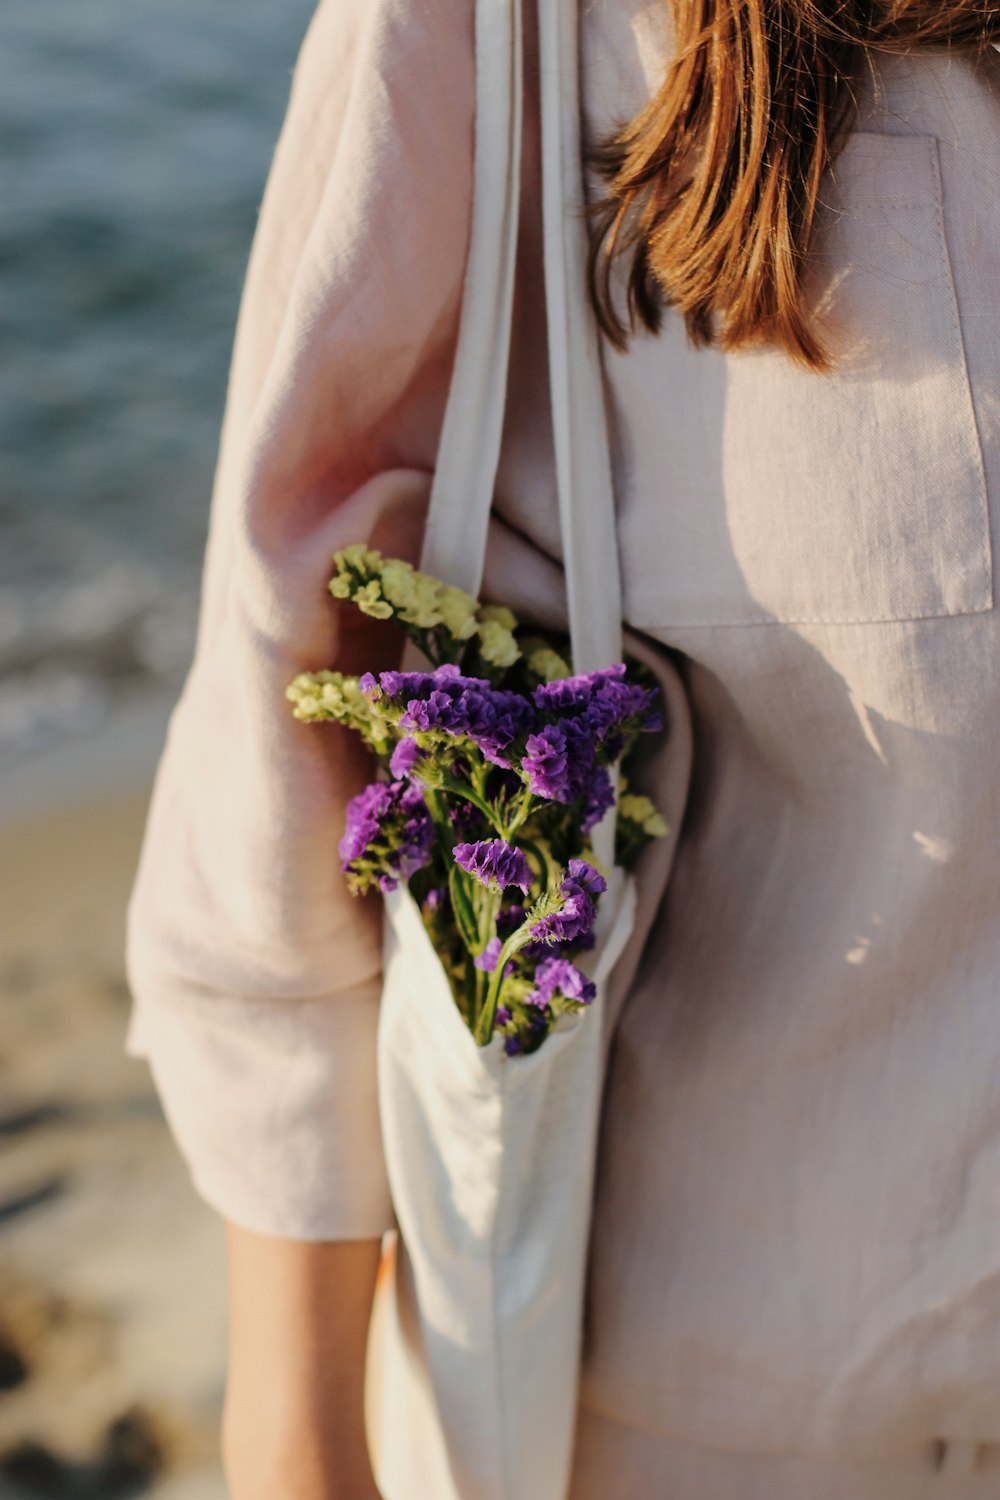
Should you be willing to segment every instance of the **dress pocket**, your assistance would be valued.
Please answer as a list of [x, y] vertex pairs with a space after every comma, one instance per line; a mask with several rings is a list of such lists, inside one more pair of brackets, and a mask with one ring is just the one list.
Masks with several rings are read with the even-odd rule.
[[[890, 621], [973, 613], [992, 608], [992, 562], [985, 474], [944, 222], [938, 146], [931, 136], [853, 134], [830, 174], [824, 194], [824, 222], [814, 256], [809, 295], [835, 358], [830, 373], [807, 372], [773, 349], [726, 355], [688, 350], [674, 318], [658, 352], [650, 340], [639, 349], [637, 371], [629, 372], [627, 355], [612, 377], [625, 422], [622, 528], [629, 622], [641, 627]], [[655, 469], [629, 450], [627, 412], [633, 395], [649, 408], [651, 386], [665, 403]]]

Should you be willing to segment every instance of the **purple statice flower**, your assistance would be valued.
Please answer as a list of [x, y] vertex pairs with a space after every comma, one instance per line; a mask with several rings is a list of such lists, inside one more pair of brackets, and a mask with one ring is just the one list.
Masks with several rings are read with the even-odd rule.
[[509, 766], [509, 758], [505, 753], [512, 742], [534, 722], [534, 713], [528, 700], [521, 694], [493, 688], [486, 681], [480, 684], [477, 679], [464, 679], [462, 689], [455, 693], [436, 689], [424, 698], [409, 699], [400, 721], [402, 727], [426, 731], [435, 729], [472, 740], [487, 759], [502, 767]]
[[536, 939], [549, 942], [573, 942], [585, 937], [590, 932], [596, 918], [596, 898], [607, 889], [605, 879], [587, 862], [581, 859], [570, 859], [565, 879], [559, 889], [564, 902], [559, 909], [535, 922], [532, 929]]
[[508, 1035], [505, 1039], [505, 1052], [507, 1056], [514, 1056], [520, 1053], [523, 1049], [521, 1039], [515, 1035]]
[[633, 729], [652, 730], [662, 727], [662, 719], [653, 707], [657, 694], [657, 689], [648, 689], [627, 680], [625, 663], [618, 663], [602, 670], [539, 684], [533, 692], [533, 704], [543, 713], [576, 719], [593, 739], [602, 743], [614, 736], [610, 753], [615, 754], [621, 750], [620, 733], [626, 726]]
[[445, 903], [447, 893], [443, 887], [432, 887], [427, 892], [422, 903], [423, 910], [430, 912], [440, 910]]
[[482, 952], [474, 956], [473, 961], [475, 968], [485, 972], [493, 972], [499, 959], [502, 948], [502, 940], [496, 936], [489, 940]]
[[389, 786], [383, 783], [373, 783], [366, 787], [347, 804], [346, 827], [339, 844], [339, 853], [344, 870], [352, 862], [362, 857], [369, 846], [377, 840], [381, 831], [381, 823], [393, 805], [393, 798]]
[[401, 880], [406, 880], [429, 862], [435, 837], [434, 827], [419, 788], [402, 779], [387, 783], [372, 783], [348, 803], [346, 827], [339, 846], [342, 870], [356, 879], [359, 889], [375, 883], [385, 892], [392, 891]]
[[609, 772], [604, 766], [594, 765], [591, 770], [584, 792], [585, 801], [581, 826], [581, 831], [584, 835], [588, 834], [615, 802], [615, 793]]
[[390, 855], [390, 861], [400, 878], [406, 880], [429, 862], [436, 835], [431, 818], [419, 788], [409, 783], [391, 783], [404, 788], [398, 795], [397, 807], [402, 826], [398, 830], [398, 846]]
[[577, 966], [563, 957], [546, 957], [536, 966], [534, 977], [535, 988], [527, 998], [527, 1002], [542, 1008], [547, 1007], [557, 994], [584, 1005], [590, 1004], [596, 996], [596, 984], [587, 978]]
[[637, 684], [612, 679], [601, 684], [595, 691], [584, 712], [589, 721], [603, 738], [629, 724], [637, 728], [647, 728], [660, 727], [652, 722], [653, 704], [657, 695], [657, 689], [647, 689]]
[[390, 760], [390, 769], [394, 777], [398, 779], [408, 778], [418, 761], [422, 758], [422, 752], [413, 737], [406, 737], [398, 742], [393, 751]]
[[607, 882], [600, 872], [582, 858], [571, 858], [568, 863], [568, 881], [563, 883], [573, 882], [577, 884], [594, 898], [607, 891]]
[[537, 715], [529, 699], [522, 694], [493, 687], [487, 679], [465, 676], [455, 664], [446, 664], [429, 673], [382, 672], [377, 681], [369, 674], [362, 681], [362, 688], [373, 698], [388, 697], [402, 710], [399, 721], [401, 728], [415, 732], [438, 731], [472, 740], [487, 759], [505, 767], [510, 763], [505, 753], [512, 741], [536, 726]]
[[597, 694], [609, 684], [623, 681], [626, 673], [625, 663], [618, 663], [591, 673], [583, 673], [542, 683], [535, 688], [533, 695], [536, 706], [544, 712], [563, 714], [576, 714], [589, 707]]
[[502, 839], [493, 839], [471, 843], [460, 843], [455, 846], [453, 856], [457, 864], [468, 873], [474, 875], [483, 885], [503, 889], [514, 885], [527, 894], [532, 882], [532, 874], [525, 855]]
[[463, 718], [463, 731], [476, 743], [484, 757], [502, 768], [510, 768], [510, 759], [506, 752], [514, 740], [535, 726], [536, 716], [528, 699], [519, 693], [490, 687], [485, 691], [474, 690], [464, 694], [460, 705]]
[[400, 720], [401, 727], [412, 730], [425, 732], [435, 729], [454, 730], [456, 717], [455, 706], [456, 700], [446, 691], [436, 687], [423, 697], [413, 697], [406, 700], [406, 708]]
[[521, 763], [532, 794], [546, 799], [565, 803], [574, 799], [572, 770], [569, 763], [566, 734], [556, 725], [546, 725], [536, 734], [529, 735], [526, 744], [526, 752]]
[[[506, 940], [510, 935], [523, 925], [527, 914], [527, 907], [519, 902], [503, 907], [497, 918], [497, 930], [502, 939]], [[521, 951], [527, 959], [539, 959], [551, 954], [551, 945], [544, 941], [529, 941]], [[574, 945], [578, 947], [585, 946], [585, 941]]]
[[507, 1007], [499, 1006], [496, 1011], [495, 1016], [495, 1026], [499, 1028], [508, 1025], [512, 1019], [512, 1013]]
[[[613, 723], [603, 711], [604, 705], [599, 701], [574, 716], [546, 725], [527, 739], [521, 766], [529, 787], [536, 796], [566, 804], [582, 800], [581, 830], [587, 834], [615, 802], [612, 781], [605, 767], [598, 762], [598, 749], [603, 750], [602, 758], [614, 758], [624, 747], [626, 737], [619, 726], [613, 727], [607, 739], [601, 741], [607, 725]], [[615, 692], [622, 686], [631, 694], [631, 687], [611, 679], [606, 691]], [[578, 679], [565, 679], [564, 683], [543, 684], [542, 687], [561, 687]]]
[[384, 695], [396, 701], [407, 701], [412, 698], [423, 698], [435, 691], [457, 691], [456, 684], [480, 680], [463, 678], [459, 668], [452, 664], [445, 664], [429, 672], [404, 672], [396, 670], [382, 671], [376, 680], [370, 672], [359, 680], [359, 685], [369, 696], [378, 697]]
[[558, 725], [546, 725], [539, 732], [528, 737], [522, 767], [530, 789], [535, 795], [562, 803], [571, 803], [586, 795], [593, 781], [597, 767], [596, 758], [597, 740], [591, 727], [583, 718], [562, 720]]

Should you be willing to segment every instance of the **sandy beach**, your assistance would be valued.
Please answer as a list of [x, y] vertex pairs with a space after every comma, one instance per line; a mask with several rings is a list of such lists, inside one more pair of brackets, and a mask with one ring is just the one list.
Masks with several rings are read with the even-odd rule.
[[85, 6], [35, 0], [0, 14], [0, 69], [5, 135], [0, 296], [5, 355], [0, 367], [0, 1312], [0, 1500], [224, 1499], [216, 1437], [223, 1378], [222, 1225], [195, 1196], [165, 1127], [145, 1064], [123, 1054], [129, 1003], [123, 973], [124, 910], [168, 712], [193, 651], [201, 564], [238, 302], [263, 190], [288, 98], [293, 63], [316, 0], [210, 7], [197, 0], [93, 0]]
[[156, 714], [77, 751], [72, 793], [50, 767], [29, 766], [0, 788], [0, 869], [3, 878], [0, 953], [0, 1500], [45, 1496], [100, 1500], [147, 1494], [159, 1500], [223, 1500], [225, 1493], [216, 1455], [225, 1337], [221, 1225], [195, 1196], [168, 1134], [144, 1064], [127, 1058], [121, 1050], [129, 1004], [123, 971], [124, 909], [141, 838], [153, 747], [162, 734], [162, 709]]

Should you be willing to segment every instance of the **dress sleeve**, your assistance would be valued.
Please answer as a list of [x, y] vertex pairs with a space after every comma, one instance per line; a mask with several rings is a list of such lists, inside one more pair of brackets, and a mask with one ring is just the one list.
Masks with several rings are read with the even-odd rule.
[[357, 540], [412, 557], [418, 545], [454, 352], [470, 218], [474, 92], [472, 7], [446, 0], [325, 0], [313, 22], [297, 66], [290, 107], [265, 196], [243, 297], [213, 500], [195, 659], [169, 725], [128, 914], [127, 965], [134, 1003], [125, 1048], [149, 1061], [172, 1130], [202, 1197], [233, 1221], [260, 1232], [307, 1240], [378, 1236], [392, 1221], [376, 1109], [374, 1036], [380, 988], [380, 908], [349, 897], [336, 857], [346, 803], [371, 772], [361, 750], [336, 727], [294, 721], [283, 689], [296, 672], [334, 665], [349, 671], [389, 664], [398, 646], [376, 621], [346, 628], [325, 588], [334, 549]]

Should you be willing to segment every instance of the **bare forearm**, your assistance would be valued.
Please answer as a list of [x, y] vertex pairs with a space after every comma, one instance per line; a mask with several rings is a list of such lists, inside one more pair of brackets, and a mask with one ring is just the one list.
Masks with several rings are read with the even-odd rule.
[[227, 1228], [230, 1299], [229, 1371], [223, 1427], [223, 1454], [232, 1500], [371, 1500], [377, 1500], [364, 1439], [363, 1382], [366, 1339], [379, 1256], [379, 1242], [308, 1243], [260, 1236], [230, 1224]]

